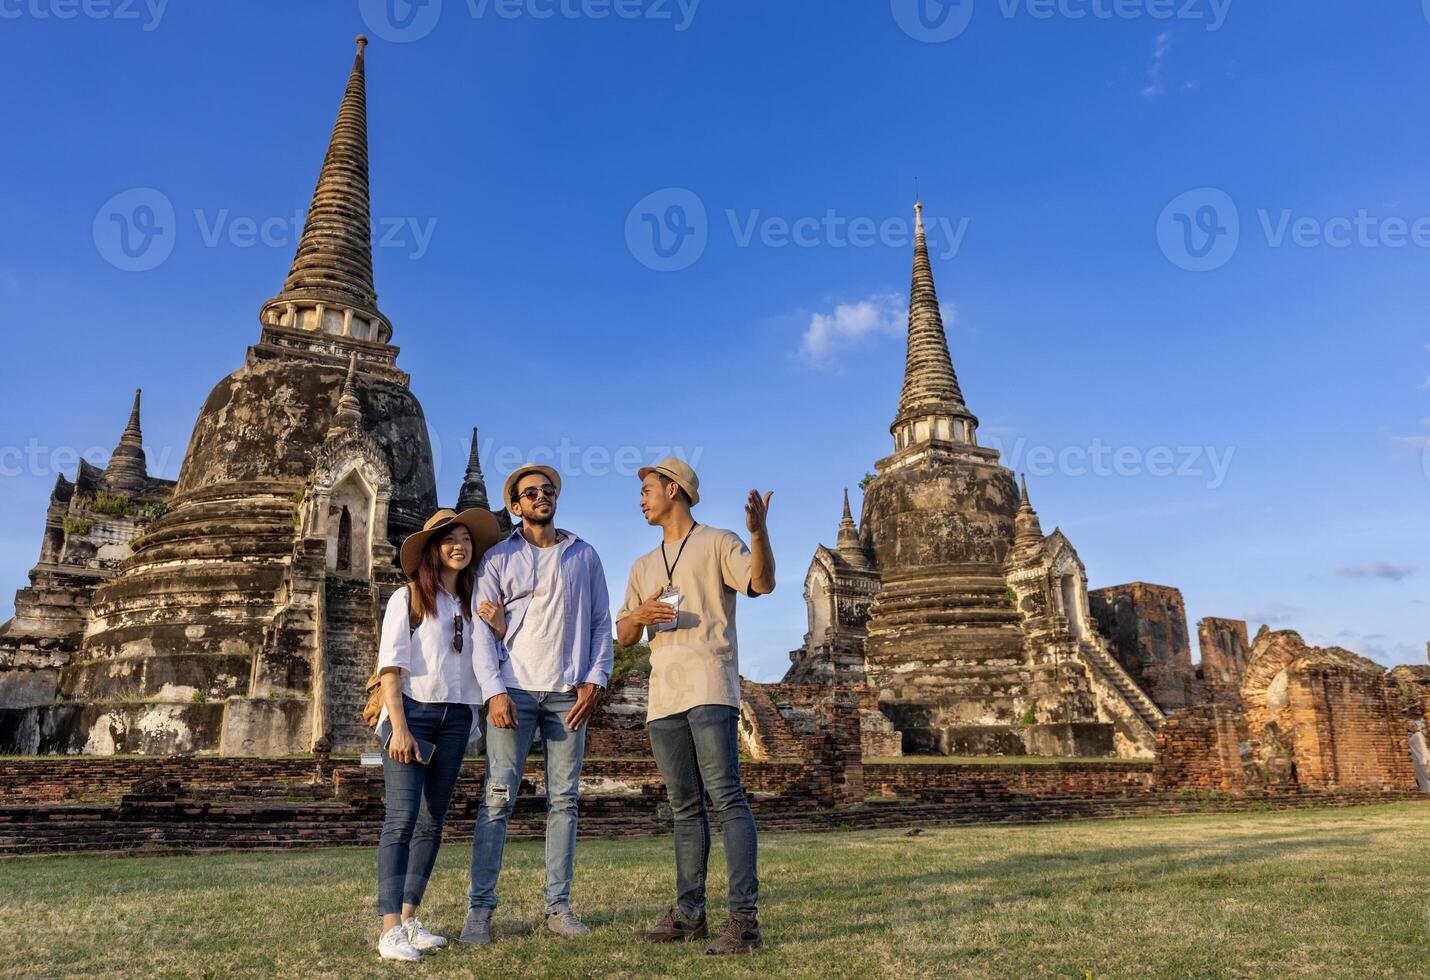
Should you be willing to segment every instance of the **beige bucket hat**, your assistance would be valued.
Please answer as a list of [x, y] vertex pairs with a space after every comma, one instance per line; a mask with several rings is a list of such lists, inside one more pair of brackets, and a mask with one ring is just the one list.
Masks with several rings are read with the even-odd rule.
[[425, 546], [434, 536], [444, 534], [455, 525], [465, 526], [471, 534], [473, 543], [472, 566], [476, 565], [482, 558], [486, 550], [502, 538], [502, 534], [497, 519], [490, 511], [474, 508], [459, 513], [450, 509], [439, 510], [424, 524], [424, 529], [409, 536], [404, 541], [400, 550], [400, 562], [403, 572], [410, 577], [416, 573]]
[[528, 464], [514, 470], [506, 479], [503, 490], [503, 502], [507, 509], [511, 511], [512, 495], [518, 482], [525, 476], [534, 473], [539, 473], [547, 477], [556, 490], [559, 498], [562, 488], [562, 482], [559, 473], [552, 467], [539, 464]]
[[699, 478], [689, 464], [675, 457], [669, 457], [652, 466], [642, 468], [637, 472], [642, 480], [651, 473], [657, 473], [673, 481], [683, 489], [689, 497], [692, 506], [699, 504]]

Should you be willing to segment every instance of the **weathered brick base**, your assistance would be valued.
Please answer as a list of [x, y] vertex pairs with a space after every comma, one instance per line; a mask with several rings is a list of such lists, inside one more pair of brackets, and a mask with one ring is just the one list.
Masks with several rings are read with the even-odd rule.
[[[0, 765], [0, 855], [72, 851], [159, 852], [368, 845], [375, 844], [384, 814], [381, 770], [340, 764], [320, 771], [311, 760], [110, 759], [4, 760]], [[766, 830], [802, 830], [928, 827], [970, 823], [1039, 821], [1326, 806], [1430, 798], [1408, 793], [1333, 792], [1292, 789], [1284, 793], [1239, 795], [1153, 792], [1148, 765], [1082, 763], [1018, 766], [884, 764], [865, 767], [862, 774], [870, 792], [889, 795], [888, 799], [864, 800], [837, 766], [822, 778], [800, 763], [746, 763], [743, 770], [759, 826]], [[670, 815], [655, 764], [641, 760], [590, 760], [582, 774], [589, 788], [582, 799], [580, 833], [584, 838], [638, 838], [669, 833]], [[541, 765], [530, 766], [510, 824], [513, 839], [540, 839], [544, 826]], [[483, 771], [481, 762], [471, 762], [462, 772], [446, 829], [448, 840], [470, 839]]]

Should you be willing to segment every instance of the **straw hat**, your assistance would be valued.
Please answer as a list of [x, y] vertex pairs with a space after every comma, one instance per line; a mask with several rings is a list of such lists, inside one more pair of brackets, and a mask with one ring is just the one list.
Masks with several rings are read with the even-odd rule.
[[400, 550], [400, 563], [404, 573], [410, 577], [415, 574], [425, 547], [434, 536], [443, 535], [455, 525], [465, 526], [471, 534], [473, 545], [472, 566], [476, 565], [489, 547], [501, 539], [502, 535], [496, 517], [489, 511], [479, 508], [472, 508], [461, 513], [448, 509], [438, 510], [426, 523], [422, 531], [414, 533], [405, 539]]
[[503, 502], [507, 509], [511, 509], [513, 494], [518, 483], [523, 477], [535, 473], [539, 473], [545, 476], [555, 488], [559, 497], [563, 483], [559, 474], [553, 467], [537, 464], [528, 464], [513, 471], [506, 479], [503, 491]]
[[699, 479], [688, 463], [675, 457], [669, 457], [652, 466], [642, 468], [637, 472], [642, 480], [651, 473], [657, 473], [673, 481], [689, 495], [691, 507], [699, 503]]

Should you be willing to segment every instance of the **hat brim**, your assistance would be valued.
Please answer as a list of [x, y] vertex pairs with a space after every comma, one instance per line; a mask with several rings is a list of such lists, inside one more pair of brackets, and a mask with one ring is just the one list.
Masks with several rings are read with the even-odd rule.
[[691, 488], [684, 479], [674, 473], [659, 466], [648, 466], [638, 469], [638, 477], [643, 480], [648, 474], [655, 473], [674, 482], [684, 490], [690, 500], [692, 507], [698, 504], [700, 500], [699, 492]]
[[556, 490], [559, 497], [562, 487], [561, 475], [552, 467], [539, 464], [533, 464], [520, 467], [512, 472], [505, 481], [503, 492], [503, 502], [509, 512], [515, 513], [512, 507], [512, 496], [514, 489], [522, 477], [535, 473], [539, 473], [547, 477]]
[[465, 526], [471, 535], [473, 544], [472, 566], [476, 565], [490, 547], [501, 539], [502, 533], [496, 516], [489, 511], [479, 508], [473, 508], [456, 515], [452, 520], [432, 528], [414, 533], [405, 539], [400, 550], [400, 564], [404, 573], [409, 577], [415, 574], [426, 546], [434, 536], [444, 535], [457, 526]]

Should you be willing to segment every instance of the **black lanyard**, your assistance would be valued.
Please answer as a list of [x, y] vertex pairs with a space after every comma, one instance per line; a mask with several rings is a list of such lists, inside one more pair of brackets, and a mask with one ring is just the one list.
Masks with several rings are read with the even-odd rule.
[[696, 522], [684, 538], [680, 547], [677, 552], [675, 562], [671, 563], [667, 558], [665, 547], [665, 542], [663, 539], [661, 544], [662, 558], [667, 572], [668, 584], [673, 586], [673, 573], [693, 532], [699, 525]]

